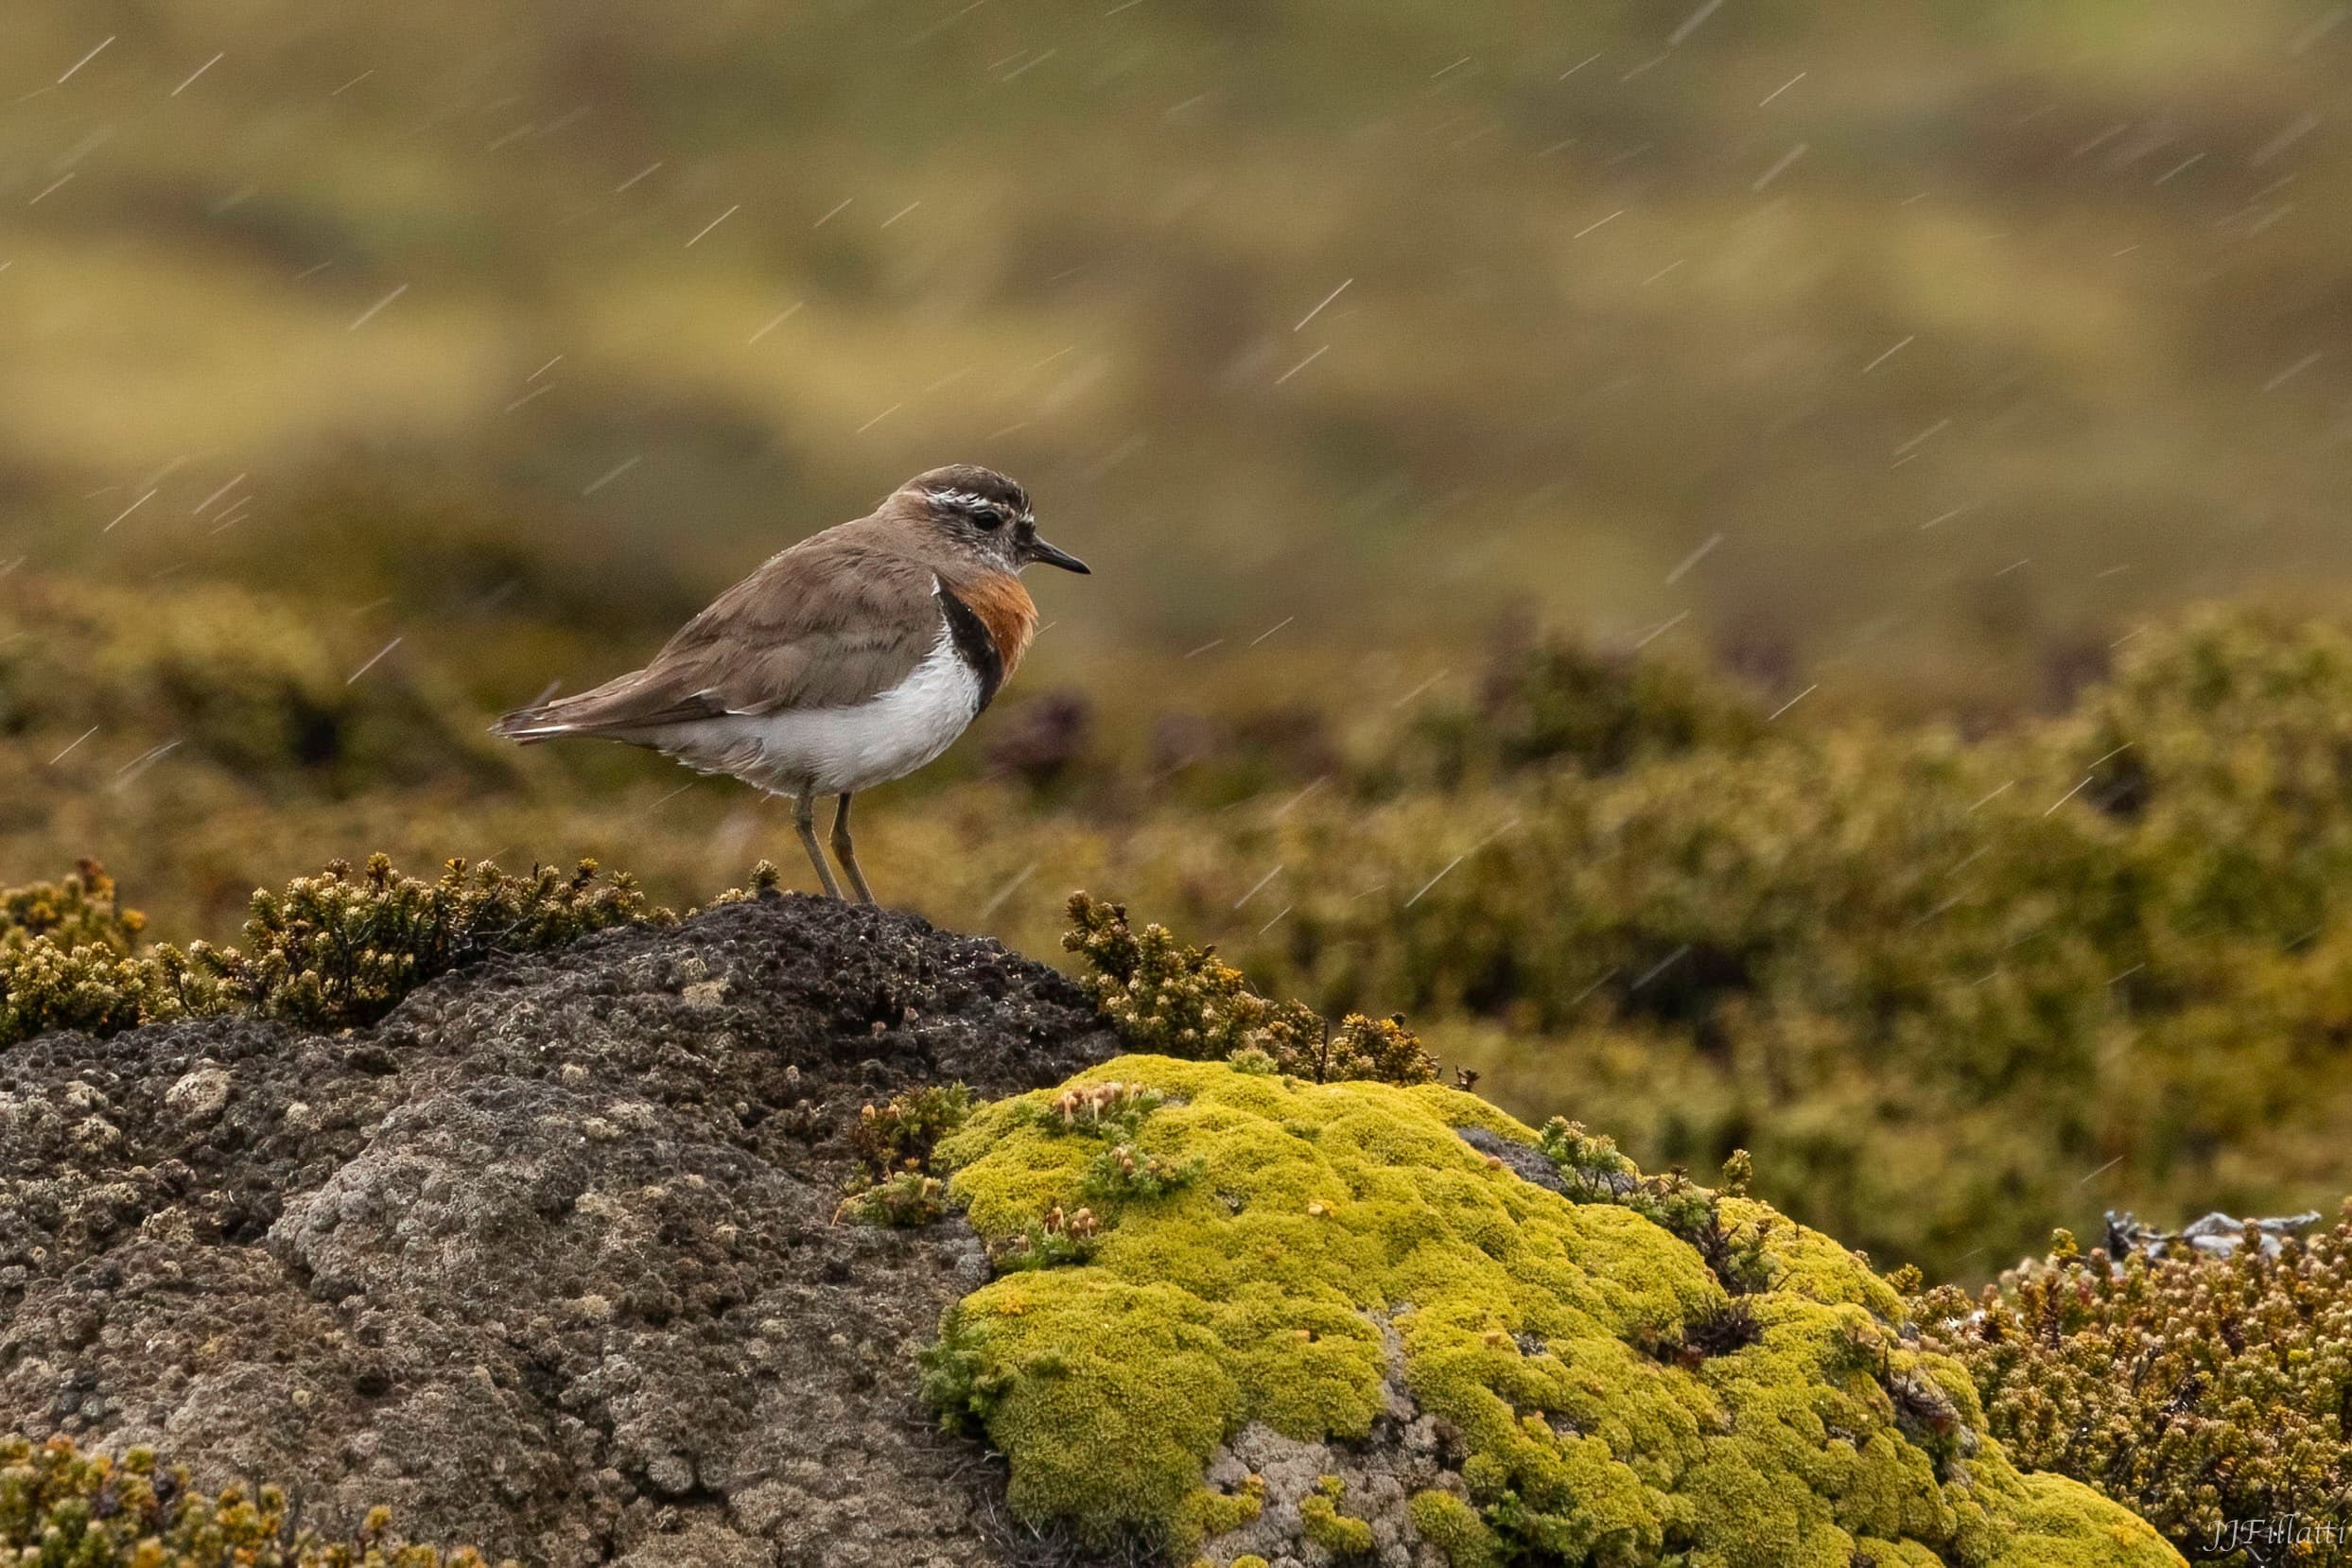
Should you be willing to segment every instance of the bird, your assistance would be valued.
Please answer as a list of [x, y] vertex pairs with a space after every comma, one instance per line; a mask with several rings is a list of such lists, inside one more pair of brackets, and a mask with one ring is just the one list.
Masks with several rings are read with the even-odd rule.
[[843, 897], [817, 839], [814, 811], [821, 796], [838, 796], [829, 843], [858, 900], [876, 903], [856, 856], [849, 816], [855, 793], [913, 773], [938, 758], [985, 709], [1020, 663], [1037, 631], [1037, 610], [1019, 575], [1031, 564], [1089, 575], [1085, 562], [1041, 539], [1027, 490], [1002, 473], [975, 464], [950, 464], [914, 476], [867, 515], [815, 533], [774, 555], [685, 624], [646, 665], [578, 694], [536, 703], [499, 717], [492, 733], [527, 744], [573, 736], [613, 740], [654, 750], [706, 775], [729, 775], [793, 802], [795, 830], [828, 897]]

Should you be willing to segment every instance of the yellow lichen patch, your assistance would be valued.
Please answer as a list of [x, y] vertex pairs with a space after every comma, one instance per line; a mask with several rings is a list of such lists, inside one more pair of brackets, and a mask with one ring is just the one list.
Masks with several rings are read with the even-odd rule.
[[[1723, 1198], [1728, 1221], [1772, 1220], [1773, 1288], [1733, 1298], [1696, 1248], [1626, 1206], [1568, 1201], [1470, 1146], [1455, 1129], [1473, 1125], [1533, 1147], [1534, 1133], [1469, 1096], [1434, 1086], [1315, 1084], [1207, 1062], [1129, 1055], [1052, 1089], [984, 1107], [936, 1152], [974, 1226], [994, 1247], [1012, 1246], [1055, 1207], [1075, 1208], [1107, 1141], [1192, 1175], [1166, 1191], [1093, 1198], [1104, 1227], [1083, 1263], [1006, 1275], [950, 1312], [926, 1386], [949, 1416], [981, 1426], [1012, 1461], [1012, 1505], [1026, 1519], [1061, 1519], [1096, 1537], [1141, 1531], [1192, 1550], [1249, 1504], [1202, 1490], [1217, 1447], [1251, 1421], [1296, 1439], [1359, 1439], [1371, 1432], [1392, 1377], [1460, 1437], [1465, 1501], [1424, 1490], [1409, 1517], [1462, 1568], [1512, 1558], [1737, 1568], [1852, 1561], [1867, 1542], [1882, 1561], [2140, 1568], [2178, 1561], [2152, 1530], [2073, 1482], [2018, 1475], [1989, 1437], [1964, 1374], [1901, 1341], [1899, 1298], [1844, 1249], [1743, 1199]], [[1142, 1111], [1101, 1128], [1054, 1113], [1057, 1096], [1116, 1082]], [[1302, 1525], [1313, 1539], [1359, 1536], [1330, 1496]], [[1720, 1342], [1686, 1330], [1732, 1315], [1742, 1332]]]

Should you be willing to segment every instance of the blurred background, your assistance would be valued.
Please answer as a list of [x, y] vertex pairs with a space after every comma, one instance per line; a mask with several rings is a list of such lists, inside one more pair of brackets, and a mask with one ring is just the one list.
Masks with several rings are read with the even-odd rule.
[[2352, 1183], [2352, 934], [2339, 951], [2352, 789], [2352, 662], [2332, 621], [2352, 582], [2348, 10], [2326, 0], [2153, 7], [2123, 0], [1636, 0], [1572, 7], [1498, 0], [911, 0], [903, 2], [11, 0], [0, 111], [0, 884], [102, 857], [165, 936], [234, 938], [252, 887], [379, 846], [419, 870], [451, 855], [625, 866], [683, 907], [770, 855], [805, 883], [781, 809], [618, 748], [501, 749], [480, 732], [495, 711], [618, 672], [760, 558], [950, 460], [1006, 468], [1094, 577], [1035, 582], [1047, 628], [1018, 683], [945, 762], [873, 799], [860, 845], [885, 899], [1051, 956], [1069, 888], [1122, 897], [1320, 1005], [1400, 1009], [1521, 1115], [1578, 1114], [1656, 1164], [1756, 1149], [1762, 1193], [1892, 1261], [1978, 1276], [2104, 1209], [2329, 1204]]

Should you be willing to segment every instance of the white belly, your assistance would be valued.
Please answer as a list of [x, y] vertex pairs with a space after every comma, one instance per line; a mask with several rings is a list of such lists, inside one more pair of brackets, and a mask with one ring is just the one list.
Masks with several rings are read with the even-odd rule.
[[905, 775], [933, 760], [968, 726], [980, 707], [980, 681], [944, 631], [931, 653], [899, 685], [856, 706], [805, 709], [758, 715], [732, 715], [674, 727], [653, 740], [658, 749], [701, 771], [731, 775], [775, 793], [850, 793]]

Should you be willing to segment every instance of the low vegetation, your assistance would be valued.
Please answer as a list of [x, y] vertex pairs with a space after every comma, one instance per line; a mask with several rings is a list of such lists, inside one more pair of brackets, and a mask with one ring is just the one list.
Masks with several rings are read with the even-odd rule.
[[485, 1568], [484, 1559], [469, 1548], [452, 1552], [407, 1542], [392, 1532], [389, 1510], [376, 1509], [350, 1540], [330, 1541], [296, 1525], [287, 1494], [274, 1485], [250, 1490], [235, 1485], [210, 1495], [195, 1488], [186, 1468], [163, 1466], [151, 1451], [135, 1448], [119, 1458], [81, 1452], [63, 1436], [37, 1445], [22, 1437], [0, 1436], [0, 1562], [29, 1568]]
[[[2352, 1094], [2337, 1048], [2352, 1010], [2352, 638], [2333, 624], [2221, 610], [2133, 638], [2113, 671], [2055, 718], [1980, 737], [1845, 719], [1813, 729], [1765, 723], [1733, 685], [1544, 643], [1505, 653], [1470, 702], [1437, 700], [1346, 755], [1324, 787], [1254, 810], [1167, 805], [1108, 849], [1118, 759], [1080, 763], [1027, 810], [997, 801], [1006, 856], [1070, 833], [1076, 857], [1226, 947], [1193, 946], [1105, 900], [1072, 898], [1065, 947], [1136, 1061], [1176, 1065], [1089, 1076], [1054, 1094], [976, 1108], [946, 1089], [876, 1106], [861, 1127], [851, 1217], [921, 1226], [970, 1202], [1005, 1290], [1110, 1281], [1155, 1216], [1259, 1200], [1205, 1131], [1194, 1070], [1228, 1095], [1394, 1091], [1438, 1101], [1434, 1051], [1487, 1070], [1504, 1103], [1580, 1110], [1510, 1136], [1542, 1156], [1575, 1213], [1615, 1213], [1698, 1259], [1711, 1299], [1610, 1329], [1646, 1366], [1696, 1375], [1771, 1347], [1781, 1302], [1838, 1300], [1895, 1324], [1842, 1249], [1812, 1247], [1813, 1227], [1946, 1278], [1982, 1273], [2111, 1193], [2146, 1212], [2304, 1208], [2343, 1186], [2337, 1134]], [[1982, 1389], [1983, 1433], [2021, 1466], [2077, 1477], [2146, 1512], [2186, 1551], [2221, 1522], [2340, 1498], [2342, 1232], [2225, 1263], [2063, 1258], [2013, 1274], [1985, 1300], [1915, 1299], [1909, 1315]], [[438, 973], [498, 953], [540, 950], [613, 925], [671, 918], [628, 878], [454, 862], [436, 879], [404, 877], [381, 855], [253, 896], [240, 941], [162, 943], [100, 865], [0, 891], [0, 1048], [55, 1027], [112, 1032], [149, 1021], [248, 1009], [320, 1029], [367, 1024]], [[973, 1308], [950, 1323], [932, 1381], [945, 1404], [990, 1429], [1027, 1373], [1005, 1327]], [[1557, 1529], [1524, 1454], [1506, 1490], [1416, 1504], [1436, 1528], [1512, 1547]], [[1926, 1373], [1881, 1389], [1924, 1453], [1970, 1422], [1963, 1402]], [[1037, 1190], [992, 1218], [975, 1138], [1035, 1150]], [[1163, 1455], [1148, 1490], [1162, 1526], [1208, 1508]], [[952, 910], [980, 900], [952, 861], [936, 896]], [[1211, 1323], [1207, 1366], [1241, 1353]], [[1281, 892], [1232, 920], [1274, 867]], [[1373, 1006], [1411, 1005], [1419, 1033]]]
[[358, 871], [340, 861], [276, 892], [255, 891], [242, 949], [162, 944], [133, 951], [142, 917], [115, 910], [113, 881], [91, 862], [65, 881], [0, 893], [0, 1047], [58, 1027], [109, 1034], [144, 1023], [250, 1010], [314, 1028], [348, 1027], [375, 1021], [413, 988], [450, 969], [498, 953], [547, 950], [610, 925], [674, 919], [669, 911], [651, 907], [625, 873], [603, 880], [591, 861], [568, 875], [545, 867], [522, 876], [454, 860], [433, 882], [404, 876], [380, 853]]
[[[1174, 925], [1228, 938], [1200, 984], [1228, 966], [1324, 1015], [1405, 1006], [1434, 1050], [1484, 1071], [1498, 1100], [1539, 1120], [1568, 1099], [1649, 1165], [1705, 1169], [1747, 1146], [1773, 1203], [1890, 1261], [1910, 1260], [1937, 1275], [1988, 1274], [2065, 1222], [2087, 1228], [2104, 1205], [2187, 1214], [2212, 1205], [2272, 1213], [2332, 1203], [2345, 1181], [2339, 1133], [2352, 1095], [2341, 1051], [2352, 962], [2352, 639], [2338, 625], [2219, 610], [2134, 636], [2112, 672], [2056, 718], [1980, 737], [1849, 720], [1822, 727], [1694, 725], [1681, 694], [1644, 723], [1619, 713], [1655, 685], [1631, 666], [1608, 687], [1584, 665], [1542, 652], [1512, 655], [1458, 723], [1440, 785], [1368, 770], [1297, 802], [1198, 820], [1189, 836], [1149, 842], [1124, 889]], [[1246, 1025], [1204, 1018], [1183, 981], [1173, 991], [1106, 996], [1146, 1048], [1212, 1054]], [[1581, 706], [1595, 718], [1490, 731], [1475, 717]], [[1588, 727], [1634, 738], [1586, 751]], [[1279, 890], [1232, 912], [1277, 867]]]
[[144, 915], [119, 907], [116, 885], [99, 862], [84, 859], [74, 873], [56, 881], [0, 889], [0, 952], [22, 953], [37, 942], [47, 942], [65, 949], [97, 948], [127, 955], [146, 925]]
[[1926, 1327], [1925, 1343], [1965, 1365], [1981, 1394], [1990, 1428], [2019, 1463], [2083, 1479], [2153, 1521], [2193, 1560], [2338, 1564], [2352, 1560], [2342, 1520], [2352, 1506], [2352, 1463], [2343, 1423], [2352, 1405], [2352, 1207], [2330, 1229], [2266, 1250], [2253, 1239], [2227, 1257], [2111, 1258], [2101, 1250], [2082, 1255], [2065, 1235], [2050, 1258], [2016, 1270], [1977, 1298], [1946, 1286], [1914, 1299], [1911, 1311]]
[[[1392, 1374], [1467, 1437], [1457, 1488], [1414, 1497], [1413, 1526], [1466, 1565], [1527, 1553], [1794, 1550], [1831, 1542], [1902, 1561], [1906, 1542], [1973, 1562], [2164, 1561], [2078, 1555], [2085, 1500], [2007, 1466], [2073, 1477], [2145, 1513], [2191, 1557], [2235, 1521], [2282, 1518], [2347, 1501], [2340, 1414], [2352, 1390], [2352, 1223], [2267, 1254], [2112, 1263], [2065, 1249], [1973, 1299], [1950, 1288], [1902, 1299], [1842, 1247], [1752, 1198], [1753, 1162], [1735, 1150], [1716, 1187], [1642, 1169], [1607, 1136], [1559, 1117], [1534, 1131], [1434, 1080], [1434, 1063], [1398, 1020], [1325, 1022], [1303, 1003], [1269, 1002], [1213, 954], [1078, 895], [1069, 938], [1106, 1015], [1141, 1054], [1052, 1089], [982, 1106], [960, 1085], [922, 1086], [864, 1108], [850, 1138], [858, 1164], [844, 1213], [877, 1225], [922, 1226], [967, 1208], [999, 1278], [950, 1315], [924, 1385], [950, 1422], [983, 1431], [1014, 1456], [1016, 1505], [1099, 1538], [1134, 1533], [1191, 1547], [1247, 1520], [1263, 1497], [1204, 1488], [1208, 1456], [1247, 1421], [1299, 1437], [1364, 1437]], [[147, 926], [101, 866], [0, 893], [0, 978], [15, 1038], [65, 1019], [102, 1029], [245, 1006], [322, 1029], [373, 1020], [424, 979], [497, 952], [539, 950], [623, 921], [668, 920], [626, 879], [453, 864], [434, 882], [400, 876], [381, 856], [255, 896], [248, 950], [141, 947]], [[64, 1488], [82, 1487], [128, 1518], [158, 1473], [147, 1455], [109, 1461], [16, 1443], [0, 1483], [20, 1522], [39, 1490], [44, 1541], [68, 1541], [83, 1560], [178, 1564], [173, 1557], [112, 1557]], [[433, 1564], [443, 1559], [373, 1531], [358, 1548], [291, 1542], [268, 1493], [218, 1500], [214, 1526], [280, 1542], [253, 1562]], [[1755, 1434], [1796, 1388], [1855, 1468], [1802, 1501], [1789, 1458]], [[1337, 1552], [1370, 1529], [1327, 1487], [1298, 1504], [1303, 1537]], [[1552, 1174], [1547, 1193], [1455, 1133], [1466, 1126], [1518, 1146]], [[1714, 1490], [1787, 1502], [1719, 1512]], [[1101, 1421], [1157, 1438], [1114, 1443]]]
[[[1172, 714], [1067, 733], [1053, 768], [915, 780], [923, 808], [875, 811], [865, 849], [886, 892], [941, 921], [1045, 951], [1074, 923], [1077, 965], [1138, 1050], [1255, 1058], [1304, 1078], [1415, 1077], [1437, 1055], [1535, 1124], [1568, 1102], [1650, 1169], [1711, 1170], [1740, 1146], [1756, 1155], [1763, 1197], [1888, 1262], [1916, 1261], [1932, 1276], [1985, 1278], [2062, 1224], [2088, 1230], [2103, 1208], [2280, 1212], [2333, 1203], [2345, 1184], [2337, 1132], [2352, 1103], [2339, 1051], [2352, 944], [2352, 638], [2330, 621], [2221, 607], [2140, 630], [2052, 714], [1965, 733], [1814, 699], [1782, 716], [1739, 680], [1681, 656], [1613, 654], [1554, 636], [1507, 641], [1477, 673], [1369, 716], [1276, 706], [1222, 715], [1196, 736]], [[525, 845], [552, 865], [598, 851], [645, 875], [646, 903], [683, 907], [785, 831], [747, 791], [696, 785], [616, 749], [519, 753], [487, 773], [451, 761], [437, 786], [353, 786], [285, 751], [242, 758], [176, 735], [138, 660], [102, 639], [73, 599], [17, 573], [0, 587], [0, 698], [22, 743], [0, 749], [0, 847], [21, 879], [101, 849], [136, 873], [148, 931], [58, 931], [6, 1033], [71, 1022], [99, 1028], [256, 995], [194, 959], [193, 935], [252, 957], [282, 938], [237, 933], [254, 886], [316, 863], [299, 847], [375, 841], [409, 862], [470, 844], [494, 861]], [[403, 736], [404, 716], [440, 688], [426, 655], [406, 648], [351, 689], [340, 744], [396, 748], [458, 742]], [[315, 1016], [365, 1017], [408, 980], [361, 967], [283, 999]], [[1097, 899], [1067, 916], [1057, 896], [1072, 884], [1114, 889], [1190, 938], [1180, 944]], [[183, 966], [123, 973], [118, 965], [166, 931]], [[1018, 690], [975, 743], [983, 749], [1028, 731]], [[289, 950], [287, 972], [247, 970], [272, 1002], [312, 956]], [[208, 690], [200, 638], [174, 680]], [[238, 689], [242, 668], [225, 654], [213, 685]]]
[[930, 1224], [946, 1213], [944, 1183], [930, 1171], [931, 1155], [938, 1141], [961, 1125], [970, 1113], [974, 1102], [967, 1087], [958, 1083], [907, 1090], [880, 1106], [870, 1103], [863, 1106], [850, 1142], [859, 1166], [848, 1186], [840, 1212], [863, 1222], [897, 1227]]
[[1124, 905], [1101, 902], [1078, 892], [1068, 902], [1071, 927], [1062, 945], [1089, 965], [1088, 984], [1104, 1013], [1136, 1049], [1197, 1059], [1250, 1058], [1266, 1069], [1324, 1082], [1361, 1078], [1406, 1084], [1431, 1081], [1437, 1065], [1399, 1016], [1378, 1021], [1351, 1012], [1334, 1025], [1301, 1002], [1272, 1002], [1254, 991], [1242, 972], [1218, 959], [1213, 950], [1188, 947], [1157, 923], [1133, 932]]
[[[1261, 1494], [1205, 1485], [1218, 1445], [1253, 1421], [1298, 1440], [1371, 1437], [1392, 1375], [1460, 1437], [1459, 1470], [1411, 1507], [1459, 1567], [1502, 1561], [1951, 1562], [2027, 1568], [2174, 1562], [2155, 1532], [2082, 1485], [2013, 1468], [1959, 1363], [1907, 1343], [1901, 1298], [1838, 1245], [1727, 1192], [1692, 1203], [1757, 1239], [1762, 1280], [1727, 1281], [1703, 1248], [1612, 1194], [1570, 1202], [1472, 1146], [1456, 1129], [1474, 1128], [1540, 1156], [1540, 1135], [1456, 1089], [1246, 1071], [1230, 1063], [1141, 1054], [1111, 1061], [1065, 1086], [983, 1107], [937, 1151], [973, 1227], [997, 1247], [1016, 1246], [1083, 1198], [1102, 1216], [1091, 1248], [1062, 1265], [1006, 1272], [952, 1309], [924, 1369], [927, 1394], [950, 1425], [981, 1433], [1011, 1458], [1011, 1505], [1030, 1521], [1060, 1521], [1099, 1541], [1133, 1534], [1221, 1562], [1214, 1538], [1258, 1516]], [[1298, 1506], [1304, 1538], [1341, 1555], [1367, 1547], [1371, 1530], [1333, 1477]], [[1097, 1173], [1123, 1155], [1192, 1173], [1190, 1179], [1105, 1189]], [[1138, 1109], [1095, 1124], [1056, 1108], [1116, 1100]]]

